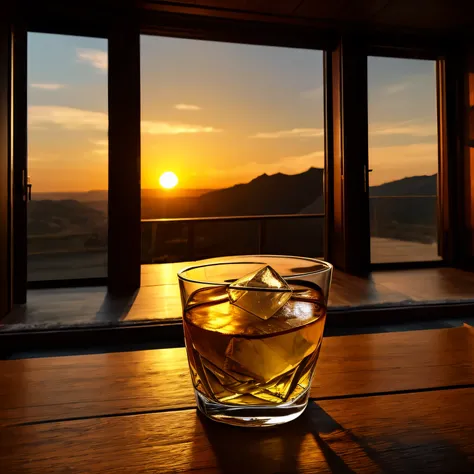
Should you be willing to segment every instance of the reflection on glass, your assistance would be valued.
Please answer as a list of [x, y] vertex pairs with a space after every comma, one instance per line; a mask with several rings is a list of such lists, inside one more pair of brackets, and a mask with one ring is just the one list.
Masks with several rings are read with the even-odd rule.
[[437, 183], [438, 161], [435, 61], [369, 57], [368, 62], [369, 140], [371, 257], [372, 263], [430, 261], [438, 259], [437, 198]]
[[31, 199], [28, 203], [28, 281], [94, 278], [106, 276], [107, 244], [108, 155], [107, 138], [108, 122], [107, 99], [107, 41], [102, 39], [30, 33], [28, 37], [28, 171], [31, 188]]
[[[241, 253], [246, 254], [269, 250], [266, 246], [285, 249], [286, 253], [318, 257], [323, 255], [322, 235], [323, 217], [298, 219], [299, 214], [324, 214], [323, 179], [324, 152], [323, 90], [323, 52], [317, 51], [170, 38], [141, 36], [141, 87], [142, 109], [141, 133], [142, 219], [176, 219], [172, 221], [142, 222], [142, 262], [147, 263], [160, 263]], [[298, 215], [281, 221], [241, 220], [185, 221], [190, 218], [197, 219], [218, 217], [279, 215]], [[297, 231], [298, 239], [291, 237]]]

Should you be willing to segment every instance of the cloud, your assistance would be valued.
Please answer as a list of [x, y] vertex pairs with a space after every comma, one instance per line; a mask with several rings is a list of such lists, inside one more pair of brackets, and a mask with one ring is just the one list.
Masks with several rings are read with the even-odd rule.
[[[437, 124], [434, 122], [421, 122], [413, 120], [409, 121], [369, 124], [369, 135], [374, 136], [407, 135], [418, 137], [429, 137], [437, 135]], [[324, 128], [294, 128], [294, 129], [274, 131], [272, 132], [259, 132], [249, 138], [271, 139], [286, 138], [299, 138], [324, 137]]]
[[76, 50], [77, 58], [78, 62], [87, 63], [103, 72], [107, 71], [108, 67], [108, 56], [106, 51], [99, 50], [95, 49], [82, 49], [80, 48]]
[[433, 174], [437, 172], [438, 168], [438, 148], [437, 143], [419, 143], [421, 144], [402, 145], [383, 147], [369, 147], [369, 157], [370, 167], [373, 171], [370, 175], [370, 185], [377, 185], [386, 182], [403, 178], [407, 176]]
[[56, 90], [61, 89], [67, 87], [63, 84], [55, 83], [34, 83], [30, 84], [30, 87], [39, 89], [48, 90]]
[[323, 150], [315, 151], [301, 155], [286, 156], [280, 159], [276, 164], [280, 166], [283, 169], [287, 170], [286, 172], [292, 173], [296, 173], [304, 171], [311, 167], [317, 167], [321, 168], [324, 167], [324, 162], [325, 154]]
[[411, 83], [407, 81], [404, 82], [396, 83], [386, 86], [383, 90], [385, 93], [390, 95], [398, 93], [404, 91], [409, 88], [411, 87]]
[[[70, 130], [87, 130], [108, 131], [108, 115], [102, 112], [98, 112], [68, 107], [56, 106], [30, 106], [28, 110], [28, 125], [32, 128], [43, 127], [46, 125], [55, 125]], [[141, 128], [142, 133], [153, 135], [171, 135], [221, 132], [221, 130], [210, 126], [176, 123], [157, 121], [141, 121]]]
[[323, 96], [323, 87], [322, 85], [311, 89], [301, 92], [301, 97], [304, 98], [313, 100], [317, 99], [321, 99]]
[[152, 135], [170, 135], [185, 134], [208, 133], [212, 133], [221, 132], [221, 129], [217, 129], [211, 126], [192, 125], [186, 124], [180, 124], [164, 122], [142, 121], [141, 124], [141, 132]]
[[201, 110], [201, 107], [197, 106], [198, 105], [186, 104], [176, 104], [174, 107], [175, 109], [185, 111], [196, 111]]
[[93, 153], [101, 155], [107, 155], [108, 153], [108, 142], [107, 138], [102, 140], [89, 140], [90, 142], [94, 144], [97, 148], [93, 150]]
[[28, 125], [34, 127], [39, 125], [52, 124], [71, 130], [97, 130], [106, 131], [108, 128], [108, 117], [106, 113], [84, 110], [75, 108], [59, 106], [30, 106], [28, 109]]
[[[374, 170], [370, 174], [370, 185], [376, 185], [414, 175], [436, 174], [438, 167], [438, 148], [436, 143], [419, 143], [421, 144], [402, 145], [383, 147], [369, 147], [369, 153], [370, 167]], [[312, 167], [324, 167], [324, 151], [320, 150], [298, 155], [289, 155], [278, 158], [269, 163], [265, 163], [253, 161], [234, 165], [222, 166], [218, 168], [206, 168], [203, 172], [208, 178], [226, 180], [230, 175], [235, 182], [246, 182], [264, 173], [271, 175], [279, 172], [289, 174], [295, 174], [303, 172]]]
[[412, 120], [410, 121], [396, 122], [380, 123], [371, 125], [369, 123], [369, 135], [374, 136], [406, 135], [417, 137], [428, 137], [437, 136], [437, 126], [436, 122], [422, 123]]
[[281, 157], [270, 163], [265, 163], [253, 161], [240, 164], [234, 168], [223, 167], [217, 168], [207, 168], [204, 174], [216, 178], [226, 178], [231, 174], [235, 180], [243, 182], [254, 178], [264, 173], [271, 175], [276, 173], [295, 174], [301, 173], [312, 167], [324, 167], [324, 151], [320, 150], [301, 155]]
[[258, 132], [250, 138], [270, 139], [281, 138], [296, 138], [319, 137], [324, 137], [324, 128], [295, 128], [288, 130], [283, 130], [271, 132]]

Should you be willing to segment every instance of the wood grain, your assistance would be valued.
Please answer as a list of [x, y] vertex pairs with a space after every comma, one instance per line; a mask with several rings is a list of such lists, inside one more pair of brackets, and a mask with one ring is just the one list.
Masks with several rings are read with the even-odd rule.
[[415, 269], [408, 272], [402, 271], [381, 271], [372, 273], [372, 279], [375, 285], [385, 287], [387, 290], [408, 296], [411, 301], [428, 303], [442, 300], [459, 301], [464, 301], [473, 297], [474, 279], [474, 273], [453, 268], [433, 268], [431, 269]]
[[474, 472], [474, 413], [471, 409], [474, 389], [461, 389], [345, 400], [334, 400], [317, 403], [311, 402], [305, 413], [295, 422], [274, 429], [262, 430], [249, 430], [217, 424], [197, 414], [196, 410], [62, 422], [4, 428], [0, 432], [0, 454], [3, 472], [53, 472], [92, 473], [145, 472], [162, 473], [199, 471], [205, 473], [274, 473], [313, 472], [363, 473], [386, 472], [394, 473], [417, 472], [443, 473], [456, 472]]
[[[45, 420], [188, 408], [195, 405], [184, 348], [146, 351], [4, 361], [0, 362], [0, 425]], [[345, 396], [460, 386], [474, 384], [474, 336], [468, 327], [448, 329], [335, 337], [325, 339], [310, 395], [319, 399]]]

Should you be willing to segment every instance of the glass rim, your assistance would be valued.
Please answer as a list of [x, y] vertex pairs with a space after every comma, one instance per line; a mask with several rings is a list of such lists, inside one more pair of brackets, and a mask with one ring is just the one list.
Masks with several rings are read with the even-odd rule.
[[[327, 261], [315, 258], [286, 255], [262, 254], [260, 255], [241, 255], [221, 257], [222, 259], [229, 258], [235, 259], [255, 257], [255, 259], [268, 257], [273, 258], [303, 260], [315, 263], [321, 264], [324, 268], [312, 271], [299, 273], [289, 276], [280, 275], [283, 279], [291, 279], [324, 273], [333, 270], [333, 265]], [[227, 281], [219, 282], [211, 282], [194, 279], [184, 276], [185, 272], [199, 268], [216, 266], [221, 265], [246, 264], [259, 264], [264, 265], [268, 264], [267, 262], [255, 261], [217, 261], [207, 263], [191, 265], [181, 269], [177, 273], [178, 279], [191, 283], [218, 286], [228, 286], [231, 282]], [[203, 260], [204, 263], [207, 260]]]

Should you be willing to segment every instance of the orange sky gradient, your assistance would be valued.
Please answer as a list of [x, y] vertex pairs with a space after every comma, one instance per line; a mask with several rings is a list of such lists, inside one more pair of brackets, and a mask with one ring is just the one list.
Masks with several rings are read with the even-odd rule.
[[[179, 178], [178, 189], [203, 189], [227, 187], [250, 180], [264, 173], [300, 173], [311, 167], [324, 167], [323, 77], [322, 52], [142, 36], [141, 55], [142, 140], [141, 144], [142, 188], [159, 188], [159, 178], [164, 171], [173, 171]], [[107, 129], [107, 40], [29, 33], [28, 164], [34, 192], [72, 192], [107, 189], [108, 158]], [[372, 185], [408, 176], [435, 173], [437, 168], [436, 112], [434, 62], [396, 59], [369, 58], [369, 162], [374, 171], [370, 177]]]

